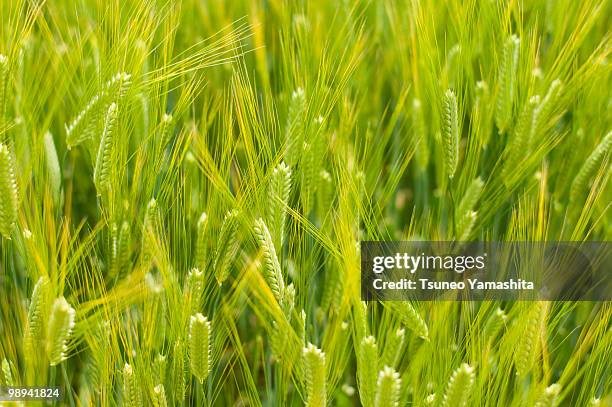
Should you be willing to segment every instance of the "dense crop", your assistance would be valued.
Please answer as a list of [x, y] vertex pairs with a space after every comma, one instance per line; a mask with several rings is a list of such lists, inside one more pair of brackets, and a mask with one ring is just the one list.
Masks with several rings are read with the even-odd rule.
[[66, 390], [61, 405], [372, 406], [436, 405], [441, 406], [606, 405], [611, 402], [612, 307], [607, 302], [362, 302], [360, 287], [360, 240], [495, 240], [504, 241], [609, 240], [612, 235], [610, 169], [612, 139], [610, 2], [600, 0], [518, 1], [248, 1], [152, 0], [68, 1], [0, 0], [0, 385], [58, 385]]

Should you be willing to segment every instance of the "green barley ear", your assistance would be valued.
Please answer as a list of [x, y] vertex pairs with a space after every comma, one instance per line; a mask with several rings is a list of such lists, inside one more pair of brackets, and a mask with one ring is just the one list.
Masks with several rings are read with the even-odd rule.
[[280, 327], [276, 321], [273, 321], [272, 324], [271, 329], [268, 335], [269, 337], [272, 354], [277, 360], [281, 360], [286, 357], [287, 339], [286, 335], [286, 330]]
[[2, 366], [1, 374], [2, 372], [1, 383], [5, 386], [15, 386], [16, 384], [13, 373], [15, 369], [13, 364], [8, 359], [4, 358], [2, 361]]
[[545, 129], [546, 125], [551, 118], [553, 113], [559, 102], [563, 88], [562, 82], [558, 79], [555, 79], [551, 84], [538, 109], [534, 126], [534, 133], [538, 135]]
[[50, 285], [48, 277], [42, 276], [36, 283], [33, 290], [28, 312], [27, 326], [25, 338], [25, 344], [28, 348], [27, 356], [38, 350], [38, 344], [42, 343], [44, 339], [44, 327], [50, 292]]
[[203, 211], [198, 220], [197, 225], [196, 239], [195, 258], [195, 266], [202, 269], [206, 269], [208, 264], [208, 239], [207, 234], [208, 222], [208, 218], [206, 213]]
[[553, 407], [557, 406], [557, 399], [559, 394], [561, 390], [561, 385], [556, 383], [549, 386], [545, 389], [544, 393], [535, 404], [535, 407]]
[[507, 149], [507, 154], [502, 173], [502, 178], [508, 183], [514, 173], [528, 150], [529, 144], [533, 137], [538, 111], [538, 107], [540, 104], [540, 97], [536, 95], [530, 98], [527, 104], [522, 111], [520, 115]]
[[51, 366], [57, 365], [65, 359], [67, 350], [67, 345], [72, 333], [75, 323], [75, 311], [65, 299], [64, 297], [59, 297], [54, 302], [52, 306], [47, 329], [47, 352]]
[[111, 184], [112, 173], [111, 175], [112, 168], [116, 163], [116, 134], [115, 127], [117, 119], [117, 105], [113, 102], [109, 107], [105, 117], [103, 132], [97, 154], [94, 172], [94, 182], [98, 195], [107, 190]]
[[416, 162], [418, 169], [422, 172], [428, 167], [429, 161], [429, 151], [427, 133], [427, 128], [425, 123], [425, 119], [421, 101], [417, 97], [413, 101], [412, 118], [414, 135], [416, 140], [419, 140], [416, 151]]
[[411, 303], [404, 301], [395, 301], [393, 302], [387, 302], [388, 306], [399, 316], [401, 321], [404, 326], [414, 332], [418, 336], [425, 340], [429, 341], [429, 337], [428, 327], [425, 321]]
[[66, 142], [69, 149], [92, 137], [98, 127], [99, 117], [106, 113], [110, 105], [112, 100], [119, 101], [125, 94], [131, 83], [131, 75], [124, 73], [118, 73], [106, 83], [103, 87], [89, 102], [86, 106], [69, 125], [65, 125], [66, 135]]
[[424, 405], [428, 406], [432, 406], [436, 405], [436, 400], [437, 398], [435, 393], [431, 393], [426, 397], [424, 401]]
[[592, 397], [589, 403], [589, 406], [594, 407], [603, 407], [602, 401], [601, 399], [596, 397]]
[[6, 239], [10, 239], [10, 235], [18, 216], [18, 194], [16, 177], [11, 153], [6, 145], [0, 143], [0, 232]]
[[319, 215], [320, 219], [323, 220], [332, 208], [334, 192], [334, 187], [332, 179], [330, 173], [325, 170], [321, 170], [319, 174], [318, 182], [317, 195], [317, 206], [316, 211]]
[[444, 154], [447, 176], [452, 179], [454, 176], [457, 168], [459, 152], [459, 132], [458, 109], [456, 94], [450, 89], [445, 92], [444, 99], [443, 130]]
[[273, 171], [268, 188], [267, 195], [270, 201], [267, 207], [266, 220], [276, 248], [281, 249], [284, 243], [284, 238], [286, 218], [286, 209], [289, 203], [289, 196], [291, 191], [292, 173], [290, 168], [282, 161]]
[[323, 352], [311, 343], [309, 343], [303, 350], [304, 368], [306, 380], [307, 394], [306, 407], [324, 407], [327, 405], [326, 398], [326, 360], [325, 353]]
[[161, 148], [165, 148], [171, 139], [173, 132], [173, 116], [170, 114], [163, 114], [161, 121], [160, 138]]
[[367, 316], [367, 305], [364, 301], [359, 301], [354, 305], [353, 310], [353, 318], [356, 336], [358, 343], [369, 334]]
[[127, 407], [139, 407], [144, 406], [142, 394], [138, 379], [132, 368], [131, 364], [125, 363], [123, 370], [123, 405]]
[[167, 402], [164, 385], [160, 383], [153, 388], [152, 396], [153, 406], [156, 407], [167, 407]]
[[239, 240], [237, 239], [238, 225], [239, 227], [238, 219], [240, 212], [235, 209], [230, 211], [226, 214], [219, 233], [219, 237], [215, 252], [215, 258], [213, 267], [215, 271], [215, 276], [220, 286], [225, 280], [229, 273], [231, 264], [232, 264], [239, 248]]
[[0, 54], [0, 132], [3, 132], [5, 117], [7, 101], [7, 95], [8, 71], [8, 58], [4, 55]]
[[111, 261], [111, 276], [116, 276], [129, 268], [131, 253], [131, 230], [130, 225], [127, 221], [123, 221], [120, 228], [118, 229], [116, 224], [111, 225], [111, 242], [112, 246]]
[[[326, 256], [325, 261], [325, 284], [323, 288], [323, 292], [320, 303], [322, 309], [328, 312], [337, 312], [340, 303], [342, 299], [344, 279], [344, 270], [336, 265], [333, 256]], [[365, 336], [365, 332], [361, 337]]]
[[463, 363], [458, 369], [453, 372], [446, 389], [442, 403], [442, 407], [461, 407], [466, 406], [470, 396], [472, 387], [474, 383], [475, 369], [467, 364]]
[[465, 241], [469, 240], [472, 231], [476, 222], [478, 215], [477, 211], [469, 211], [461, 217], [459, 219], [457, 222], [457, 241]]
[[154, 384], [161, 384], [165, 383], [166, 377], [166, 372], [167, 360], [166, 356], [159, 353], [155, 358], [153, 362], [153, 369], [152, 375]]
[[141, 258], [142, 264], [149, 264], [153, 259], [157, 245], [156, 240], [161, 236], [159, 236], [162, 226], [161, 215], [155, 198], [152, 198], [149, 202], [147, 206], [144, 218], [142, 236]]
[[284, 314], [288, 321], [290, 322], [293, 311], [295, 303], [295, 289], [293, 283], [287, 285], [281, 295], [281, 302], [280, 304]]
[[502, 58], [498, 76], [499, 87], [499, 91], [496, 104], [495, 121], [501, 134], [508, 130], [513, 116], [513, 109], [517, 91], [517, 74], [519, 55], [520, 40], [516, 35], [512, 35], [506, 39], [504, 44]]
[[455, 214], [456, 218], [463, 216], [473, 210], [476, 204], [480, 198], [484, 184], [481, 178], [478, 177], [472, 181], [466, 190], [466, 191], [458, 205]]
[[189, 343], [189, 356], [191, 371], [201, 384], [209, 375], [211, 368], [211, 324], [206, 317], [197, 312], [190, 320], [188, 341]]
[[379, 373], [378, 377], [376, 394], [375, 399], [375, 407], [395, 407], [399, 406], [399, 401], [401, 385], [401, 380], [399, 374], [392, 367], [385, 366]]
[[184, 293], [190, 315], [199, 311], [202, 304], [202, 297], [204, 292], [205, 276], [203, 272], [196, 268], [192, 268], [189, 272], [186, 279]]
[[260, 218], [255, 221], [254, 228], [255, 235], [258, 242], [261, 247], [263, 253], [264, 269], [264, 275], [266, 280], [279, 304], [282, 304], [282, 298], [285, 289], [284, 282], [280, 265], [270, 233], [263, 219]]
[[305, 121], [304, 116], [306, 108], [306, 103], [304, 90], [301, 88], [297, 88], [292, 94], [289, 106], [286, 129], [286, 143], [285, 147], [286, 149], [285, 158], [290, 165], [293, 166], [299, 161], [300, 154], [302, 150], [303, 143], [304, 123]]
[[49, 183], [55, 205], [57, 206], [61, 205], [61, 199], [62, 177], [59, 161], [55, 144], [51, 133], [47, 131], [43, 138], [45, 153], [45, 160]]
[[359, 349], [357, 371], [358, 369], [359, 392], [361, 401], [364, 407], [370, 407], [374, 406], [376, 390], [378, 358], [378, 350], [375, 338], [372, 336], [368, 336], [361, 341]]
[[184, 400], [187, 387], [187, 382], [189, 375], [187, 353], [185, 350], [185, 346], [182, 340], [178, 340], [174, 345], [171, 370], [172, 370], [172, 386], [170, 387], [174, 393], [174, 400], [179, 404]]
[[392, 368], [396, 368], [402, 356], [405, 338], [405, 330], [402, 328], [398, 328], [395, 332], [388, 335], [388, 338], [383, 351], [381, 363], [384, 366], [388, 366]]
[[500, 331], [502, 331], [505, 326], [507, 320], [507, 316], [501, 308], [497, 308], [489, 317], [486, 322], [483, 329], [484, 336], [487, 341], [491, 342], [496, 338]]
[[522, 331], [519, 338], [519, 342], [514, 354], [514, 361], [517, 372], [519, 376], [524, 376], [531, 371], [540, 353], [540, 341], [545, 331], [546, 325], [546, 321], [549, 305], [547, 301], [539, 301], [530, 306], [525, 315], [524, 319], [520, 325]]
[[612, 132], [609, 132], [593, 151], [584, 163], [571, 184], [570, 193], [570, 202], [575, 202], [583, 192], [596, 171], [603, 161], [606, 155], [609, 154], [612, 146]]

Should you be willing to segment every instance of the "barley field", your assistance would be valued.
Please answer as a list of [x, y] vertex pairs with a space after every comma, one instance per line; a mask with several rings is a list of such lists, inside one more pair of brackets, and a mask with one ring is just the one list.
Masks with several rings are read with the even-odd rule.
[[604, 0], [459, 0], [301, 1], [279, 0], [0, 0], [0, 384], [3, 397], [11, 387], [60, 386], [64, 396], [58, 401], [17, 401], [23, 405], [94, 406], [445, 406], [612, 406], [612, 308], [608, 301], [361, 301], [360, 242], [368, 240], [495, 241], [609, 241], [612, 235], [610, 165], [612, 146], [612, 2]]

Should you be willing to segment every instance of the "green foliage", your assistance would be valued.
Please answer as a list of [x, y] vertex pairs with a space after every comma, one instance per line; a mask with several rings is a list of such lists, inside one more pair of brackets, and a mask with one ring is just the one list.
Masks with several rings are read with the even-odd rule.
[[458, 0], [303, 2], [285, 0], [216, 2], [209, 0], [42, 1], [0, 0], [0, 355], [3, 384], [64, 387], [64, 405], [332, 406], [421, 405], [610, 405], [610, 304], [589, 302], [363, 302], [360, 284], [360, 242], [369, 240], [510, 241], [610, 241], [610, 167], [612, 116], [610, 108], [610, 5], [603, 0], [463, 1]]

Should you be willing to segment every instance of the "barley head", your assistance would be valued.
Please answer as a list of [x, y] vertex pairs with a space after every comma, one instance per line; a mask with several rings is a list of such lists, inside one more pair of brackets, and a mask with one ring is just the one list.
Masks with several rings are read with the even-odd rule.
[[505, 132], [509, 127], [513, 114], [514, 103], [517, 91], [517, 75], [519, 55], [520, 39], [515, 35], [511, 35], [505, 41], [503, 48], [501, 64], [498, 72], [499, 92], [497, 98], [495, 117], [496, 124], [501, 133]]
[[202, 269], [206, 269], [208, 264], [208, 246], [207, 242], [208, 238], [207, 236], [208, 220], [207, 214], [203, 211], [198, 220], [197, 224], [195, 258], [195, 266]]
[[444, 98], [444, 112], [442, 120], [443, 126], [444, 155], [446, 170], [448, 177], [452, 179], [454, 176], [457, 168], [459, 152], [459, 124], [457, 99], [455, 93], [450, 89], [446, 91]]
[[535, 403], [535, 407], [555, 407], [557, 404], [557, 399], [559, 394], [561, 390], [561, 385], [554, 383], [546, 388], [544, 392], [537, 402]]
[[52, 306], [48, 322], [46, 340], [47, 338], [47, 354], [49, 358], [51, 367], [60, 363], [65, 359], [67, 350], [67, 345], [72, 333], [75, 323], [75, 310], [68, 303], [64, 297], [59, 297], [54, 302]]
[[164, 385], [160, 383], [153, 388], [152, 396], [153, 406], [156, 407], [167, 407], [167, 402]]
[[474, 383], [475, 369], [467, 364], [463, 363], [458, 369], [454, 371], [448, 383], [442, 403], [442, 407], [461, 407], [466, 406], [470, 396], [472, 387]]
[[130, 364], [126, 363], [123, 369], [123, 400], [123, 404], [127, 407], [140, 407], [144, 406], [142, 394], [138, 378]]
[[116, 154], [117, 133], [115, 129], [117, 118], [117, 105], [113, 102], [107, 110], [104, 122], [104, 127], [100, 143], [97, 154], [94, 172], [94, 181], [98, 195], [107, 190], [111, 184], [113, 167], [116, 163], [117, 153]]
[[222, 284], [228, 276], [231, 266], [234, 260], [239, 247], [239, 241], [237, 237], [238, 227], [239, 225], [238, 220], [240, 212], [234, 209], [229, 211], [225, 216], [220, 230], [216, 248], [213, 267], [215, 271], [215, 275], [218, 283]]
[[326, 398], [326, 358], [323, 352], [311, 343], [310, 343], [303, 349], [304, 369], [306, 380], [307, 393], [306, 406], [309, 407], [324, 407], [327, 405]]
[[260, 218], [255, 221], [254, 228], [255, 235], [258, 242], [261, 247], [263, 253], [264, 269], [264, 276], [277, 301], [281, 304], [282, 302], [282, 296], [285, 289], [282, 271], [270, 233], [263, 219]]
[[201, 384], [209, 375], [211, 368], [211, 324], [206, 317], [199, 313], [191, 317], [190, 321], [188, 338], [189, 346], [189, 356], [191, 371]]
[[361, 401], [364, 407], [370, 407], [374, 406], [376, 392], [378, 357], [378, 349], [376, 341], [373, 336], [368, 336], [363, 339], [360, 344], [357, 363], [358, 376], [359, 392]]
[[16, 177], [12, 156], [12, 154], [9, 150], [8, 146], [0, 143], [0, 232], [5, 238], [9, 239], [12, 230], [17, 220], [18, 212], [18, 193]]
[[401, 384], [401, 380], [398, 372], [396, 372], [392, 367], [385, 366], [379, 373], [377, 382], [377, 386], [375, 400], [375, 407], [395, 407], [399, 406], [399, 401]]

